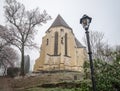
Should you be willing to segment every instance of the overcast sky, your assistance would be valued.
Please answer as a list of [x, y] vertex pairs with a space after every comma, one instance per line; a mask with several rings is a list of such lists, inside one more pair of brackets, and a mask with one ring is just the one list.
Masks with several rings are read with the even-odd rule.
[[[52, 20], [50, 21], [41, 27], [38, 28], [38, 33], [35, 37], [35, 40], [38, 44], [40, 47], [42, 37], [45, 35], [45, 31], [49, 28], [52, 23], [59, 13], [71, 28], [72, 28], [75, 35], [81, 43], [82, 41], [82, 37], [83, 37], [85, 32], [81, 25], [79, 23], [80, 18], [85, 14], [86, 14], [91, 17], [92, 17], [92, 21], [90, 26], [90, 30], [99, 31], [104, 33], [105, 35], [105, 41], [108, 41], [109, 44], [113, 46], [114, 45], [119, 45], [120, 43], [120, 28], [119, 30], [120, 22], [120, 0], [16, 0], [24, 4], [27, 10], [33, 9], [37, 7], [42, 11], [45, 9], [50, 16], [51, 14]], [[4, 12], [3, 10], [4, 0], [0, 0], [0, 23], [1, 25], [5, 25]], [[32, 60], [36, 59], [39, 55], [39, 52], [37, 51], [31, 53], [31, 58]], [[31, 62], [33, 62], [32, 64], [35, 62], [33, 61]], [[33, 56], [34, 53], [34, 58]]]

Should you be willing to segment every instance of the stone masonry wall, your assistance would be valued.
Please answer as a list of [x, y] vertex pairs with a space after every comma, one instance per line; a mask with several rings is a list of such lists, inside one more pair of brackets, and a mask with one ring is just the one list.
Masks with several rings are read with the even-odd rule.
[[14, 89], [22, 89], [36, 86], [40, 86], [44, 84], [57, 83], [63, 82], [67, 82], [77, 80], [83, 80], [83, 77], [81, 73], [77, 72], [67, 72], [63, 71], [65, 72], [50, 73], [39, 73], [35, 76], [27, 76], [23, 78], [20, 78], [14, 79], [12, 86]]

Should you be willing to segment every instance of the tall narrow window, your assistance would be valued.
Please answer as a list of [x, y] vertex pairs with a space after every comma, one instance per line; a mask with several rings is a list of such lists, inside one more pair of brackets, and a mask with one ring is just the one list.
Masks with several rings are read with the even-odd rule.
[[67, 56], [67, 32], [65, 35], [65, 56]]
[[47, 38], [46, 45], [48, 45], [49, 41]]
[[61, 39], [61, 44], [63, 44], [63, 36]]
[[55, 32], [54, 43], [54, 55], [58, 55], [58, 32]]

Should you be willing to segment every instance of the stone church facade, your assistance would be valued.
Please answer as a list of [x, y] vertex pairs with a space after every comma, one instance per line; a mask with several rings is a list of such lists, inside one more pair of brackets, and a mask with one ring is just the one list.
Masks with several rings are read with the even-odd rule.
[[40, 50], [40, 56], [35, 62], [34, 68], [34, 72], [45, 71], [59, 71], [63, 70], [74, 71], [82, 71], [83, 69], [83, 64], [87, 57], [86, 56], [86, 50], [84, 46], [78, 41], [74, 34], [72, 29], [63, 19], [59, 14], [53, 23], [50, 27], [46, 32], [46, 34], [42, 39], [42, 44]]

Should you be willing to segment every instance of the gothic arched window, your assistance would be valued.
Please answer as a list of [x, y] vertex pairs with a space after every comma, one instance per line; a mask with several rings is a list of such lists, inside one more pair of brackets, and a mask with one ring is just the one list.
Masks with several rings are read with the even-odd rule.
[[46, 45], [48, 45], [49, 41], [47, 38]]
[[67, 56], [67, 32], [65, 35], [65, 56]]
[[61, 39], [61, 44], [63, 44], [63, 36]]
[[54, 43], [54, 55], [58, 55], [58, 32], [55, 32]]

